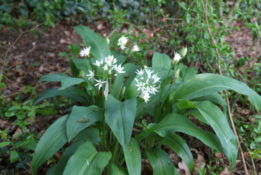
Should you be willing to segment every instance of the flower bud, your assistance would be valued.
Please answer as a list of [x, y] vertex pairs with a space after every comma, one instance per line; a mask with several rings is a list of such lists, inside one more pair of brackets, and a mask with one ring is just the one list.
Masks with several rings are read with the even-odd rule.
[[185, 48], [182, 48], [181, 52], [180, 52], [182, 57], [184, 58], [186, 56], [187, 52], [187, 47], [183, 47]]
[[106, 40], [107, 44], [110, 44], [110, 41], [108, 37], [106, 37]]
[[175, 55], [173, 59], [173, 64], [178, 63], [180, 61], [181, 57], [176, 51], [175, 54]]
[[122, 88], [121, 95], [121, 97], [124, 97], [126, 89], [125, 86]]
[[81, 70], [79, 72], [79, 76], [83, 78], [86, 76], [85, 72]]

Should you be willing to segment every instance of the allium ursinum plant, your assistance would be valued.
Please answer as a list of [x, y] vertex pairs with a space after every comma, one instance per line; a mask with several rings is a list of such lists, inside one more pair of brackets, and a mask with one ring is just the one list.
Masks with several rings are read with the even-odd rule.
[[[191, 172], [194, 168], [194, 161], [190, 150], [184, 139], [177, 134], [180, 132], [195, 137], [211, 148], [226, 155], [232, 170], [237, 158], [237, 144], [236, 139], [232, 131], [225, 112], [221, 108], [225, 111], [226, 104], [219, 92], [223, 90], [233, 90], [238, 93], [248, 96], [251, 102], [256, 106], [257, 110], [261, 110], [261, 98], [258, 94], [243, 83], [228, 77], [212, 74], [197, 74], [196, 69], [187, 67], [180, 63], [182, 59], [186, 55], [187, 49], [175, 54], [174, 58], [170, 59], [167, 55], [155, 52], [152, 59], [152, 67], [142, 67], [126, 62], [127, 58], [121, 55], [123, 49], [127, 48], [130, 41], [124, 36], [118, 40], [118, 50], [111, 52], [110, 46], [106, 40], [86, 27], [77, 25], [76, 30], [81, 36], [86, 46], [79, 54], [86, 58], [71, 59], [72, 76], [59, 73], [43, 76], [39, 81], [57, 81], [62, 83], [60, 88], [48, 90], [37, 97], [35, 104], [47, 98], [58, 96], [63, 96], [72, 100], [73, 105], [70, 113], [60, 118], [49, 127], [41, 138], [35, 150], [32, 163], [32, 173], [36, 174], [37, 169], [57, 152], [62, 149], [62, 155], [54, 166], [47, 173], [57, 175], [63, 174], [68, 175], [98, 175], [103, 173], [107, 175], [124, 174], [137, 175], [141, 174], [142, 160], [148, 159], [153, 169], [153, 174], [160, 175], [178, 174], [168, 154], [161, 146], [167, 147], [177, 153], [183, 160]], [[193, 117], [212, 128], [214, 132], [205, 131], [199, 128], [188, 117]], [[136, 51], [140, 49], [132, 47]], [[132, 49], [128, 48], [131, 54]]]

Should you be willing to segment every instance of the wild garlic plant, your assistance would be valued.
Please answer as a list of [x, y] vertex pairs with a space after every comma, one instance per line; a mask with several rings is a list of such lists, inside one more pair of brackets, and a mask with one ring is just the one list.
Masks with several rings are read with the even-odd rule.
[[[235, 136], [227, 119], [225, 101], [219, 92], [225, 90], [233, 90], [238, 93], [248, 96], [251, 103], [256, 106], [257, 110], [261, 110], [261, 98], [258, 94], [243, 83], [234, 79], [214, 74], [197, 74], [196, 68], [189, 68], [180, 63], [186, 54], [187, 48], [181, 49], [180, 54], [176, 52], [173, 60], [167, 55], [155, 52], [152, 59], [152, 66], [143, 67], [127, 62], [127, 58], [121, 54], [122, 50], [129, 49], [130, 53], [141, 50], [138, 45], [128, 49], [130, 42], [124, 34], [118, 41], [115, 51], [111, 51], [112, 46], [109, 45], [109, 38], [105, 39], [84, 26], [78, 26], [74, 29], [81, 35], [86, 47], [79, 51], [80, 58], [71, 58], [71, 64], [72, 76], [58, 73], [43, 76], [39, 81], [54, 81], [61, 82], [61, 87], [48, 90], [39, 95], [35, 102], [36, 104], [45, 99], [57, 96], [62, 96], [71, 99], [73, 105], [70, 113], [60, 118], [49, 127], [41, 138], [35, 150], [32, 163], [32, 173], [37, 175], [37, 169], [57, 152], [61, 150], [62, 155], [53, 167], [49, 170], [47, 174], [82, 175], [98, 175], [103, 173], [107, 175], [124, 174], [137, 175], [141, 174], [143, 160], [148, 159], [155, 175], [163, 175], [178, 174], [165, 148], [172, 150], [180, 156], [190, 171], [194, 170], [194, 160], [189, 147], [179, 133], [183, 133], [195, 137], [211, 148], [225, 155], [232, 169], [234, 168], [237, 157], [237, 144]], [[214, 132], [205, 131], [195, 125], [190, 119], [192, 117], [212, 128]]]

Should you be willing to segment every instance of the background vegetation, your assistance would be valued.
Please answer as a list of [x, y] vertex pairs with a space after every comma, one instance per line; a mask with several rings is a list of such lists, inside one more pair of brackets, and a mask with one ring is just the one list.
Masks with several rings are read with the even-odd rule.
[[[133, 42], [141, 47], [142, 51], [134, 54], [129, 61], [141, 65], [151, 65], [152, 52], [156, 51], [166, 54], [173, 58], [175, 52], [180, 52], [183, 47], [188, 47], [187, 57], [182, 61], [186, 66], [194, 67], [201, 73], [210, 72], [219, 74], [218, 61], [216, 53], [217, 48], [220, 55], [220, 65], [224, 75], [237, 79], [244, 82], [261, 95], [261, 74], [260, 41], [261, 3], [257, 0], [239, 0], [235, 1], [223, 0], [211, 1], [199, 0], [181, 0], [177, 1], [169, 0], [73, 0], [48, 0], [44, 1], [32, 0], [1, 0], [0, 5], [0, 30], [2, 34], [10, 32], [14, 34], [13, 39], [1, 37], [0, 50], [1, 63], [0, 82], [0, 118], [4, 126], [1, 126], [0, 161], [3, 166], [0, 167], [1, 173], [10, 174], [19, 171], [27, 172], [30, 167], [33, 151], [43, 131], [54, 120], [63, 114], [71, 110], [70, 100], [58, 97], [36, 105], [33, 102], [39, 92], [46, 88], [47, 83], [37, 84], [33, 82], [23, 81], [24, 89], [19, 91], [10, 87], [10, 81], [16, 81], [20, 75], [13, 75], [12, 73], [13, 63], [16, 62], [12, 53], [15, 49], [17, 43], [23, 35], [30, 33], [34, 36], [41, 37], [52, 28], [58, 30], [57, 25], [72, 26], [81, 24], [89, 26], [101, 33], [110, 37], [112, 43], [117, 41], [118, 37], [117, 33], [124, 32]], [[261, 170], [260, 164], [261, 154], [261, 117], [246, 98], [232, 92], [228, 92], [230, 99], [230, 104], [238, 133], [250, 173], [256, 173]], [[199, 157], [203, 151], [206, 160], [201, 160], [205, 166], [198, 166], [195, 172], [202, 174], [217, 174], [225, 171], [227, 164], [223, 157], [218, 156], [213, 152], [206, 153], [206, 150], [201, 150], [191, 144], [189, 148], [197, 150], [195, 157]], [[67, 50], [58, 50], [56, 56], [65, 60], [76, 56], [81, 46], [69, 42]], [[240, 33], [240, 31], [251, 38], [251, 43], [245, 48], [244, 41], [238, 41], [239, 44], [233, 45], [234, 38], [240, 38], [234, 33]], [[50, 166], [58, 160], [59, 155], [49, 160], [46, 166]], [[36, 127], [36, 123], [43, 120], [47, 125]], [[242, 164], [233, 173], [240, 173]], [[32, 63], [32, 67], [40, 68], [40, 65]], [[48, 88], [57, 86], [57, 84], [51, 84]], [[213, 45], [212, 37], [214, 38], [216, 45]], [[206, 13], [208, 18], [208, 26], [206, 20]], [[209, 29], [213, 36], [209, 35]], [[43, 64], [39, 60], [37, 64]], [[193, 138], [185, 138], [189, 141]], [[49, 117], [47, 122], [44, 120]], [[47, 169], [42, 168], [43, 172]]]

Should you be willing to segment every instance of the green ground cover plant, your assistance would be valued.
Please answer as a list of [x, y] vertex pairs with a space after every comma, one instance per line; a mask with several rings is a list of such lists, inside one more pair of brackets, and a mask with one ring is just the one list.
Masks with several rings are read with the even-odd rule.
[[[189, 68], [180, 63], [181, 59], [186, 56], [186, 48], [182, 53], [175, 53], [173, 60], [166, 54], [154, 52], [151, 67], [137, 65], [127, 62], [128, 58], [122, 55], [122, 51], [126, 51], [130, 54], [141, 51], [138, 45], [133, 45], [127, 37], [123, 35], [118, 39], [117, 46], [111, 51], [110, 42], [88, 28], [84, 26], [76, 26], [75, 29], [82, 38], [85, 47], [77, 52], [82, 58], [74, 58], [70, 59], [72, 76], [60, 73], [45, 75], [38, 81], [61, 82], [61, 87], [48, 90], [39, 95], [34, 103], [38, 103], [45, 99], [58, 96], [63, 96], [72, 100], [73, 104], [71, 112], [55, 121], [46, 131], [38, 143], [33, 156], [31, 173], [36, 174], [38, 168], [58, 151], [62, 149], [65, 144], [69, 143], [56, 165], [51, 168], [47, 174], [102, 174], [103, 170], [107, 174], [129, 174], [134, 175], [141, 174], [142, 160], [148, 159], [153, 169], [153, 174], [178, 174], [169, 156], [162, 146], [164, 145], [178, 154], [186, 164], [191, 172], [194, 168], [194, 162], [192, 154], [186, 142], [178, 133], [183, 133], [196, 138], [211, 148], [226, 155], [232, 171], [237, 157], [237, 141], [228, 121], [226, 111], [226, 104], [220, 92], [224, 90], [232, 90], [239, 94], [246, 95], [257, 110], [261, 111], [261, 97], [244, 83], [231, 78], [210, 73], [198, 74], [195, 68]], [[191, 121], [191, 117], [195, 118], [202, 123], [211, 127], [214, 132], [206, 131], [200, 128]]]

